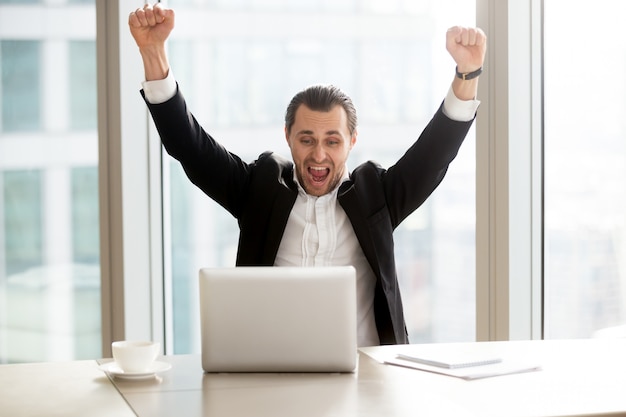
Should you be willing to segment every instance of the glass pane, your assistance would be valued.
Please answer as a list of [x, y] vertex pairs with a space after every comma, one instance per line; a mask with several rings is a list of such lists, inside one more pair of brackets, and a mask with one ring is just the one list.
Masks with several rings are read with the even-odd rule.
[[3, 102], [11, 105], [2, 105], [2, 130], [6, 132], [29, 131], [37, 131], [40, 127], [40, 81], [39, 77], [40, 61], [40, 42], [25, 40], [0, 40], [0, 55], [6, 64], [2, 64], [2, 92]]
[[[167, 4], [176, 9], [178, 25], [169, 44], [172, 68], [193, 113], [210, 133], [231, 151], [250, 162], [268, 148], [290, 157], [284, 138], [283, 118], [286, 107], [294, 93], [311, 84], [331, 83], [339, 86], [351, 95], [360, 114], [359, 139], [350, 156], [350, 167], [372, 158], [384, 166], [393, 164], [418, 136], [445, 96], [454, 74], [454, 64], [445, 49], [445, 31], [452, 25], [474, 25], [475, 3], [462, 0], [434, 0], [421, 2], [354, 0], [297, 3], [277, 0], [195, 2], [193, 7], [186, 1], [171, 1]], [[414, 342], [475, 341], [475, 145], [472, 131], [444, 181], [427, 203], [406, 220], [395, 234], [397, 263], [410, 339]], [[171, 315], [175, 353], [197, 352], [199, 348], [198, 299], [197, 279], [198, 269], [204, 266], [234, 266], [238, 234], [237, 223], [228, 213], [191, 185], [177, 162], [166, 156], [166, 210], [171, 230], [171, 241], [164, 242], [171, 261], [173, 308]], [[345, 27], [337, 27], [337, 36], [326, 35], [325, 28], [293, 33], [293, 21], [303, 28], [309, 24], [311, 10], [315, 10], [318, 22], [346, 22]], [[182, 30], [180, 26], [190, 15], [212, 17], [212, 7], [220, 10], [220, 20], [197, 30]], [[269, 12], [277, 12], [271, 24], [243, 27], [241, 23], [267, 17]], [[366, 23], [372, 26], [366, 33], [360, 30]]]
[[[83, 25], [67, 25], [74, 18], [83, 16], [86, 1], [56, 2], [46, 6], [42, 1], [23, 9], [0, 4], [4, 25], [0, 38], [0, 106], [2, 113], [0, 124], [0, 251], [0, 363], [79, 359], [101, 357], [99, 230], [95, 31], [86, 37]], [[24, 22], [30, 21], [32, 16], [45, 15], [49, 6], [68, 18], [48, 21], [44, 28], [33, 25], [30, 35], [25, 35]], [[86, 6], [96, 8], [93, 0]]]
[[626, 73], [626, 37], [619, 35], [626, 4], [620, 0], [598, 0], [591, 5], [583, 0], [546, 0], [545, 5], [545, 322], [546, 338], [589, 337], [604, 334], [626, 334], [626, 191], [626, 99], [626, 84], [623, 80]]
[[42, 200], [41, 185], [41, 171], [37, 170], [29, 171], [5, 171], [3, 177], [4, 227], [5, 269], [8, 276], [42, 265], [43, 260]]
[[78, 130], [97, 131], [97, 104], [96, 93], [97, 89], [96, 56], [96, 47], [95, 40], [89, 41], [73, 41], [69, 42], [70, 62], [69, 72], [70, 86], [69, 96], [70, 102], [70, 117], [72, 130]]

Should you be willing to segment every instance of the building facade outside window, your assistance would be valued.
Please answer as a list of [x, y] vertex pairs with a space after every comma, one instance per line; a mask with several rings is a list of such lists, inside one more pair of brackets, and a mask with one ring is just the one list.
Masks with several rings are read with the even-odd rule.
[[[3, 24], [0, 30], [0, 181], [2, 188], [0, 195], [0, 363], [91, 358], [101, 356], [99, 231], [95, 27], [95, 1], [0, 1], [0, 12]], [[84, 16], [92, 16], [92, 21], [83, 21]], [[24, 31], [24, 22], [29, 22], [28, 31]], [[64, 19], [50, 19], [54, 15]]]
[[[618, 0], [601, 0], [591, 4], [585, 1], [545, 0], [545, 7], [545, 242], [545, 337], [550, 338], [575, 338], [605, 335], [626, 335], [626, 187], [623, 180], [626, 176], [626, 83], [626, 40], [620, 35], [621, 19], [626, 12], [626, 4]], [[584, 28], [584, 34], [574, 42], [571, 37], [573, 28]], [[589, 65], [591, 70], [580, 70]]]

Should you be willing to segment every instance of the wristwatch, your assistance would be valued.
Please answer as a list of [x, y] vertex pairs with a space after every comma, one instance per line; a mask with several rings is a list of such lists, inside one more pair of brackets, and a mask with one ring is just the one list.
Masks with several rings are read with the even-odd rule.
[[456, 76], [461, 79], [464, 80], [469, 80], [473, 79], [477, 77], [482, 73], [483, 69], [482, 67], [481, 67], [474, 71], [467, 73], [460, 73], [458, 70], [458, 65], [456, 68]]

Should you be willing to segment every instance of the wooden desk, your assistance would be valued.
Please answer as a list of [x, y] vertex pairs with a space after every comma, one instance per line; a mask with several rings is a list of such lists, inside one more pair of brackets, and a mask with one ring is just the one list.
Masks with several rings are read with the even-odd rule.
[[96, 360], [84, 361], [22, 364], [16, 365], [0, 365], [0, 416], [5, 417], [49, 417], [120, 416], [120, 417], [135, 416], [135, 414], [106, 375], [99, 369]]
[[[139, 416], [306, 416], [482, 416], [539, 416], [626, 415], [626, 339], [594, 339], [592, 340], [498, 342], [453, 344], [461, 350], [487, 350], [499, 352], [505, 357], [531, 357], [539, 361], [543, 367], [542, 371], [469, 381], [456, 378], [382, 364], [378, 361], [407, 347], [389, 346], [361, 349], [358, 371], [354, 374], [203, 374], [198, 355], [168, 356], [158, 359], [172, 363], [172, 369], [151, 380], [143, 381], [108, 380], [93, 361], [52, 364], [14, 365], [0, 366], [0, 415], [20, 416], [29, 415], [29, 403], [42, 401], [70, 404], [72, 410], [83, 409], [84, 415], [128, 415], [130, 408]], [[452, 345], [427, 345], [434, 349]], [[81, 415], [77, 412], [57, 415]], [[42, 415], [56, 415], [49, 411]]]

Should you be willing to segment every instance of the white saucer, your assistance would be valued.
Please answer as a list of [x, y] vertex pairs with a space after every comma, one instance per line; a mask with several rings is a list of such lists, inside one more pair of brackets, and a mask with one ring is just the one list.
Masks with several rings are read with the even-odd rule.
[[161, 372], [165, 372], [171, 368], [171, 363], [155, 361], [151, 367], [147, 370], [142, 372], [126, 372], [122, 370], [116, 362], [110, 362], [100, 365], [99, 369], [117, 378], [126, 379], [144, 379], [153, 378], [157, 374]]

